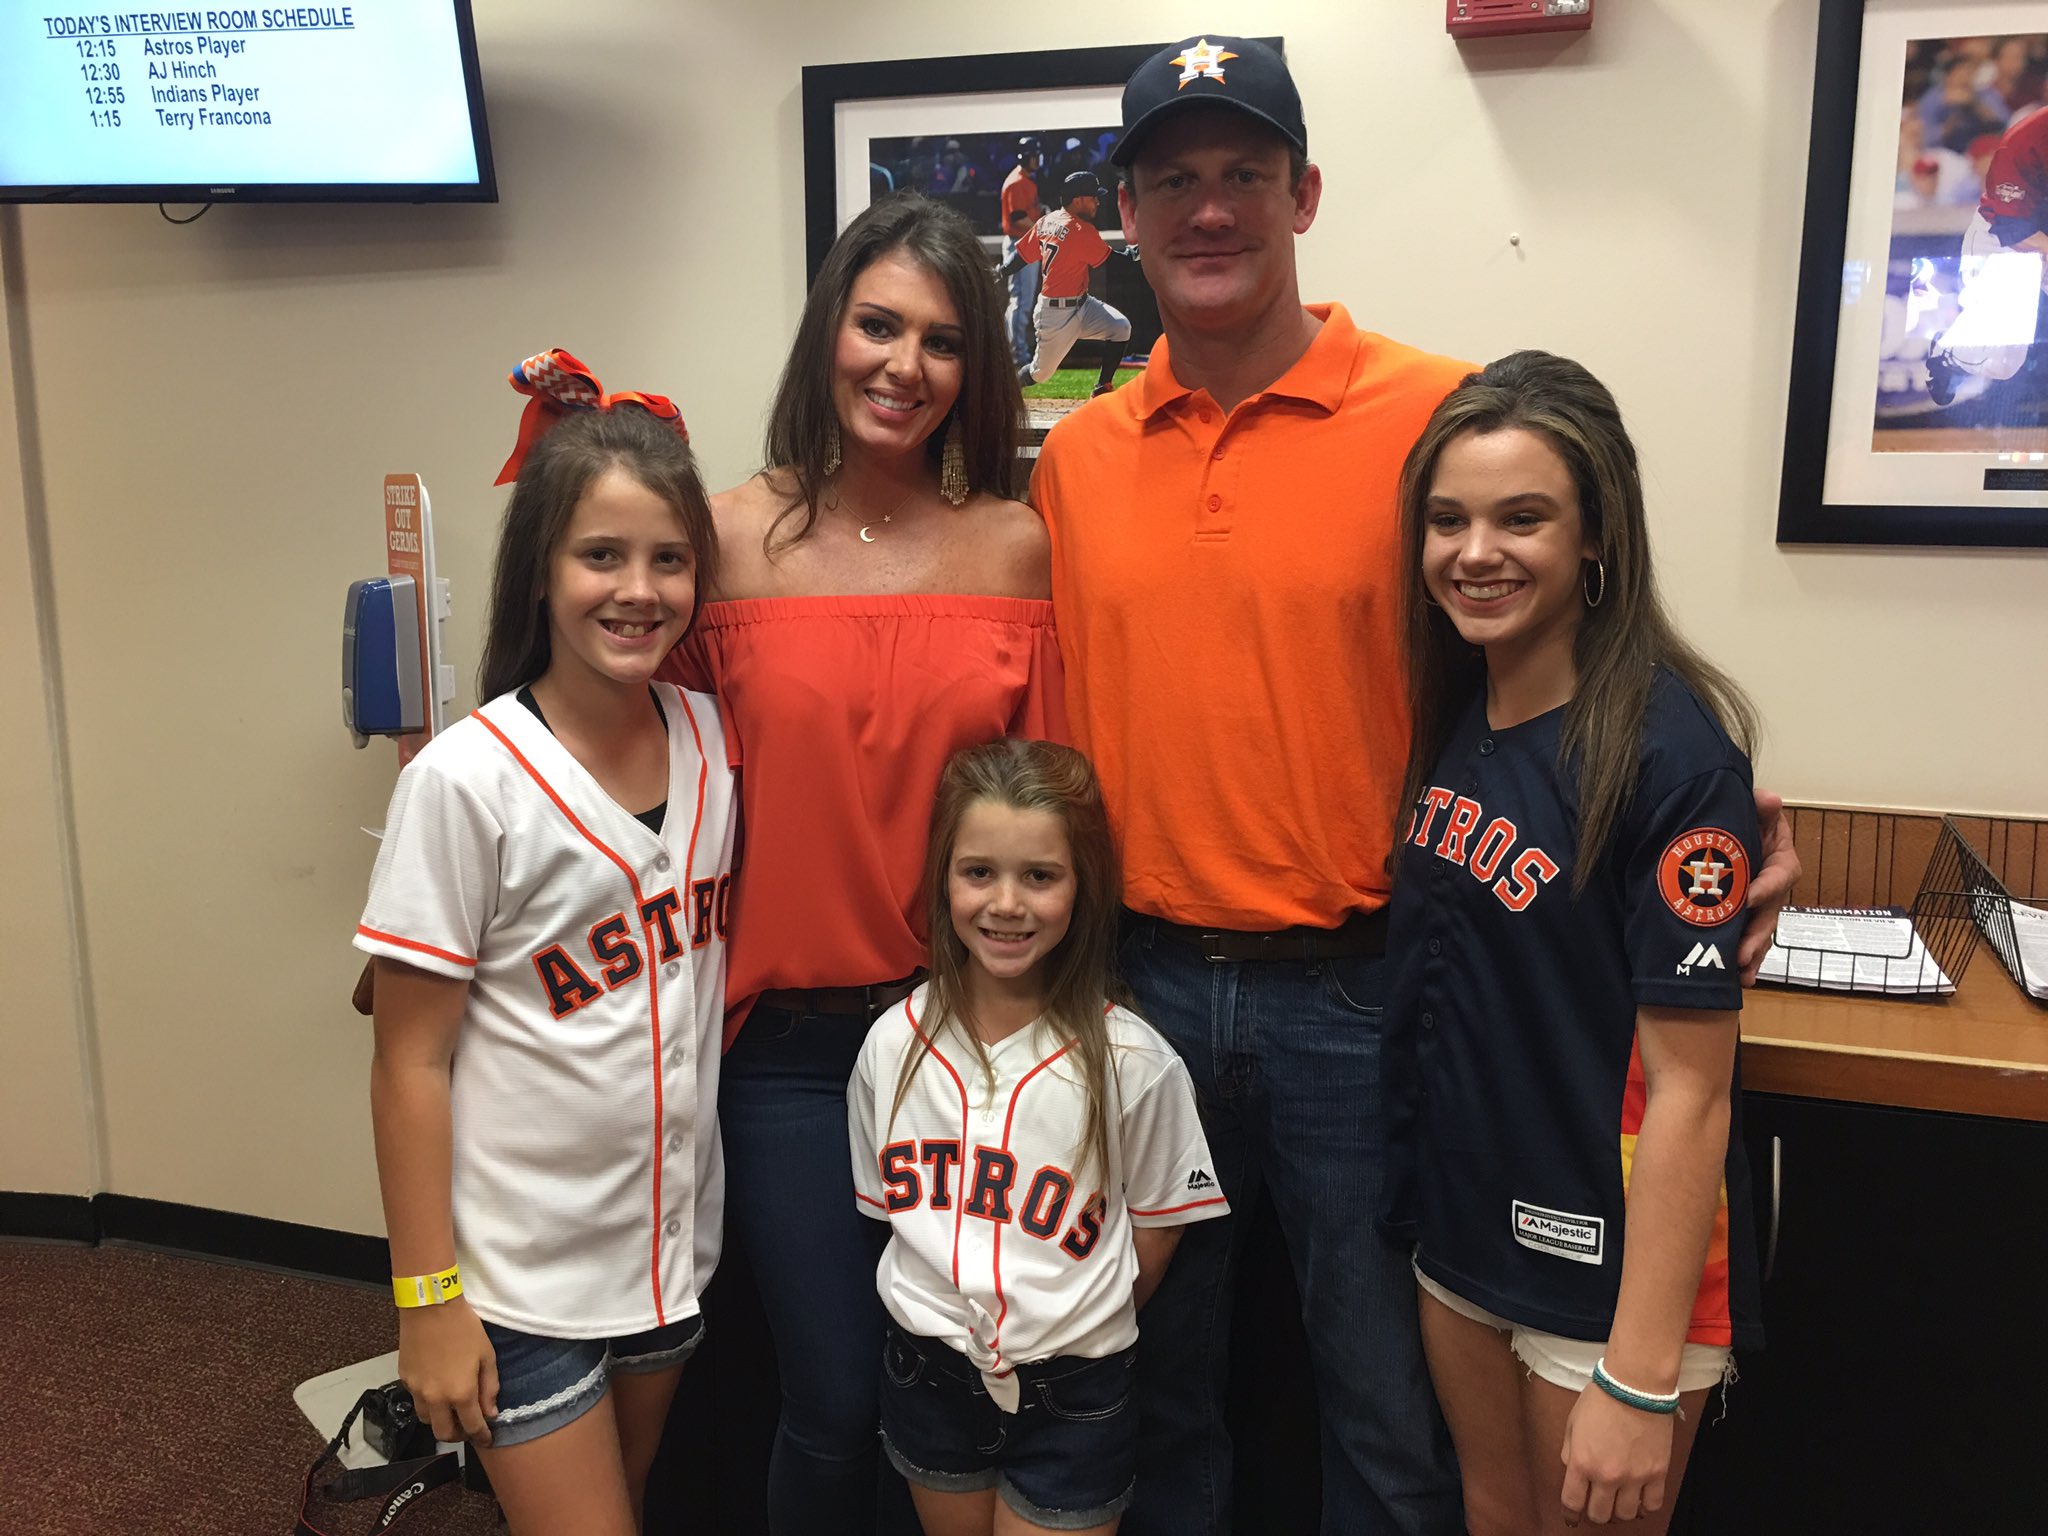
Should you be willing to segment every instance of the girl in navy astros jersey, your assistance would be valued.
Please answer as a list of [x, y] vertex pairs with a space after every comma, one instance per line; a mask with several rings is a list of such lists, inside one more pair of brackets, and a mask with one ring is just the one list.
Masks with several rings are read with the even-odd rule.
[[1624, 1519], [1663, 1532], [1708, 1390], [1730, 1373], [1730, 1345], [1761, 1343], [1748, 1177], [1736, 1124], [1740, 938], [1758, 834], [1748, 755], [1757, 721], [1739, 689], [1674, 633], [1653, 585], [1637, 456], [1610, 393], [1576, 362], [1522, 351], [1469, 376], [1439, 407], [1407, 460], [1402, 483], [1405, 628], [1414, 726], [1388, 947], [1388, 1228], [1413, 1240], [1427, 1361], [1461, 1463], [1468, 1530], [1493, 1536]]

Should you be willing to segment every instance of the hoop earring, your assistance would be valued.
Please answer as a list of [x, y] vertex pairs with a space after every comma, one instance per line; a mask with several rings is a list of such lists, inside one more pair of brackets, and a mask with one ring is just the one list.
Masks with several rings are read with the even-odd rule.
[[1604, 597], [1605, 585], [1604, 561], [1595, 560], [1595, 572], [1599, 578], [1597, 590], [1589, 583], [1584, 583], [1586, 603], [1589, 608], [1597, 608]]
[[942, 452], [940, 490], [945, 499], [956, 509], [968, 499], [969, 489], [965, 467], [963, 434], [959, 418], [956, 414], [949, 425]]
[[826, 448], [823, 469], [824, 474], [828, 476], [836, 472], [842, 463], [839, 426], [835, 415], [828, 425], [825, 442]]

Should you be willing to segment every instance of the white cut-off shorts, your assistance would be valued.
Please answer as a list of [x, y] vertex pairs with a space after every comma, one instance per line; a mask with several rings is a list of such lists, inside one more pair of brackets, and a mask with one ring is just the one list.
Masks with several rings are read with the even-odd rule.
[[[1473, 1321], [1508, 1335], [1511, 1350], [1530, 1372], [1538, 1378], [1575, 1394], [1591, 1384], [1594, 1365], [1605, 1353], [1606, 1343], [1581, 1340], [1535, 1330], [1502, 1318], [1444, 1288], [1416, 1268], [1416, 1279], [1422, 1290], [1449, 1309]], [[1676, 1389], [1682, 1393], [1707, 1388], [1734, 1378], [1732, 1350], [1728, 1347], [1687, 1342], [1684, 1346]]]

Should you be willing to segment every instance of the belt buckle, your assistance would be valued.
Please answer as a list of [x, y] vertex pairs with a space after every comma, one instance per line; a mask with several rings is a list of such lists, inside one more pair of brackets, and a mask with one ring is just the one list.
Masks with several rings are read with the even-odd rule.
[[1211, 963], [1224, 963], [1229, 959], [1222, 949], [1222, 940], [1224, 935], [1218, 932], [1205, 932], [1200, 935], [1201, 952], [1204, 959]]

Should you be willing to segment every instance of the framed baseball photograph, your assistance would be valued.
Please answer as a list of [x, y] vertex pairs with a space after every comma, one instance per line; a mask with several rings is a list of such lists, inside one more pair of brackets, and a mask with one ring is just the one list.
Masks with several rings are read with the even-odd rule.
[[2048, 0], [1821, 0], [1807, 194], [1778, 528], [1778, 542], [2048, 547]]

